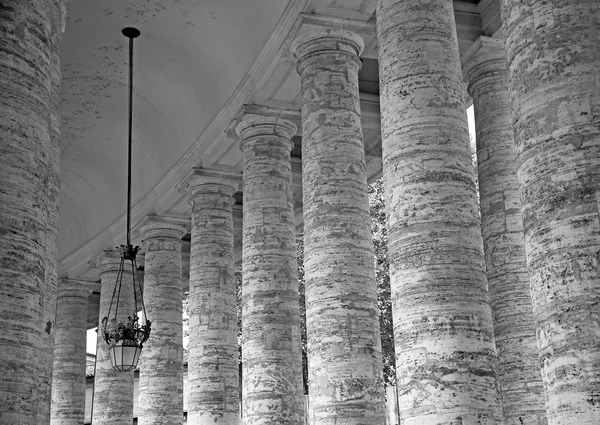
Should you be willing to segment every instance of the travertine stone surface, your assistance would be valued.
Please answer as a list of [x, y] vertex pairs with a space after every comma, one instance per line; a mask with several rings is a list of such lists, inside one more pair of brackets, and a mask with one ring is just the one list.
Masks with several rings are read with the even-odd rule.
[[138, 424], [157, 424], [172, 425], [181, 424], [183, 420], [183, 363], [182, 292], [181, 280], [182, 274], [181, 238], [185, 235], [189, 220], [157, 216], [148, 216], [140, 231], [143, 236], [145, 250], [144, 271], [144, 301], [149, 320], [153, 323], [150, 337], [144, 346], [139, 363], [139, 375]]
[[302, 123], [303, 200], [307, 333], [311, 424], [325, 425], [342, 424], [347, 425], [384, 424], [384, 402], [381, 351], [372, 242], [358, 88], [359, 55], [363, 47], [363, 40], [355, 33], [339, 30], [324, 30], [301, 35], [292, 46], [292, 51], [298, 62], [297, 69], [301, 77]]
[[600, 182], [600, 3], [596, 0], [549, 2], [525, 2], [517, 0], [502, 0], [501, 5], [509, 72], [510, 90], [523, 214], [523, 221], [542, 374], [547, 396], [547, 412], [549, 425], [587, 425], [600, 423], [600, 270], [599, 266], [600, 238], [599, 210]]
[[185, 185], [192, 207], [189, 290], [189, 311], [188, 380], [189, 385], [188, 404], [188, 423], [202, 425], [237, 425], [239, 418], [239, 368], [237, 334], [237, 323], [233, 247], [233, 225], [232, 206], [235, 202], [233, 196], [241, 181], [241, 175], [230, 172], [194, 168]]
[[54, 344], [54, 363], [52, 379], [52, 399], [50, 425], [80, 425], [84, 423], [84, 411], [86, 384], [86, 345], [88, 296], [93, 292], [90, 284], [76, 280], [62, 279], [58, 283], [58, 296], [56, 318], [56, 328]]
[[466, 115], [463, 104], [462, 80], [452, 0], [405, 1], [401, 0], [378, 0], [377, 14], [383, 171], [388, 225], [388, 240], [400, 416], [403, 425], [482, 424], [498, 424], [502, 418], [495, 368], [496, 359], [491, 312], [489, 306], [476, 192], [474, 183]]
[[[97, 341], [96, 366], [92, 421], [93, 425], [131, 425], [133, 416], [133, 371], [127, 372], [122, 372], [112, 368], [107, 345], [103, 338], [101, 330], [101, 322], [103, 317], [107, 316], [115, 284], [120, 262], [120, 253], [116, 250], [105, 250], [96, 260], [95, 266], [101, 270], [101, 289], [99, 315], [99, 328]], [[127, 322], [127, 317], [131, 315], [135, 309], [133, 295], [132, 279], [130, 265], [126, 261], [122, 281], [122, 289], [120, 294], [117, 321]], [[111, 311], [111, 319], [114, 315], [115, 303]]]
[[469, 82], [469, 93], [473, 99], [475, 119], [481, 217], [484, 247], [490, 302], [492, 309], [495, 341], [498, 358], [498, 373], [505, 421], [507, 425], [538, 425], [546, 423], [545, 403], [538, 354], [522, 224], [521, 206], [508, 86], [508, 75], [503, 41], [487, 37], [480, 37], [463, 57], [463, 70]]
[[39, 356], [40, 374], [40, 389], [44, 394], [41, 398], [38, 407], [38, 425], [49, 424], [51, 415], [51, 394], [52, 386], [51, 382], [54, 348], [57, 287], [58, 249], [59, 224], [60, 184], [60, 167], [61, 151], [60, 138], [61, 112], [60, 108], [62, 76], [61, 69], [61, 53], [62, 37], [66, 12], [67, 0], [57, 0], [52, 10], [51, 18], [52, 32], [50, 41], [51, 45], [51, 53], [50, 57], [51, 69], [50, 108], [49, 114], [50, 142], [48, 153], [47, 178], [46, 177], [47, 193], [46, 258], [46, 266], [43, 305], [43, 324], [45, 331], [42, 335], [45, 339], [42, 343], [43, 349]]
[[48, 223], [48, 169], [52, 129], [48, 120], [51, 113], [52, 57], [53, 18], [57, 8], [56, 1], [44, 0], [23, 1], [7, 0], [2, 2], [0, 17], [0, 117], [0, 391], [0, 423], [19, 425], [41, 425], [49, 421], [49, 412], [52, 345], [56, 288], [46, 288], [46, 269], [47, 265], [46, 234]]
[[267, 116], [247, 115], [237, 127], [237, 132], [242, 140], [240, 146], [244, 154], [243, 187], [244, 200], [243, 208], [242, 313], [242, 395], [242, 417], [245, 425], [272, 424], [304, 425], [305, 421], [300, 332], [300, 319], [295, 234], [292, 189], [292, 176], [290, 152], [293, 147], [292, 137], [296, 132], [296, 126], [288, 121]]

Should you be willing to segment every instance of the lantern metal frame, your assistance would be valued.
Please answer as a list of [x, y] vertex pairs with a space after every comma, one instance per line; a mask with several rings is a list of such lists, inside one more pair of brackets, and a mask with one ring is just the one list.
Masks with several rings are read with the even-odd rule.
[[[151, 330], [151, 323], [148, 319], [143, 299], [143, 292], [137, 266], [136, 257], [140, 247], [131, 245], [131, 176], [132, 142], [132, 114], [133, 92], [133, 40], [140, 35], [140, 31], [135, 28], [127, 27], [122, 30], [123, 35], [129, 39], [129, 85], [128, 138], [127, 199], [127, 243], [116, 248], [120, 251], [121, 260], [108, 312], [101, 322], [102, 326], [103, 339], [107, 343], [112, 366], [119, 371], [130, 371], [136, 368], [144, 343], [148, 340]], [[126, 322], [118, 322], [119, 302], [122, 287], [122, 283], [126, 262], [130, 263], [131, 269], [134, 303], [134, 310]], [[142, 324], [139, 324], [137, 294], [138, 289], [139, 291], [142, 310]], [[114, 303], [114, 315], [111, 317]]]

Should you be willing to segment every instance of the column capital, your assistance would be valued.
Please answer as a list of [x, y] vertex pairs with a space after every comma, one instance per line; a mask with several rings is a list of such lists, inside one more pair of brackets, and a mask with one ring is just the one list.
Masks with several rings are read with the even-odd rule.
[[196, 196], [206, 194], [232, 196], [238, 189], [242, 182], [242, 174], [233, 167], [213, 167], [209, 168], [195, 167], [184, 178], [177, 187], [184, 190], [191, 195], [190, 204]]
[[503, 40], [486, 36], [479, 36], [473, 43], [465, 53], [462, 58], [462, 69], [465, 80], [470, 82], [472, 78], [474, 70], [483, 64], [491, 62], [497, 62], [498, 70], [507, 70], [505, 49]]
[[241, 139], [240, 148], [244, 153], [251, 146], [256, 139], [261, 137], [278, 136], [283, 144], [291, 151], [294, 145], [291, 139], [297, 132], [297, 127], [292, 121], [280, 118], [276, 116], [272, 116], [253, 114], [246, 114], [236, 128], [236, 132]]
[[144, 240], [156, 237], [169, 237], [180, 240], [190, 229], [190, 220], [180, 217], [149, 214], [142, 221], [140, 225], [140, 232]]
[[57, 291], [59, 297], [86, 297], [90, 295], [94, 292], [100, 292], [100, 286], [101, 286], [99, 282], [81, 279], [71, 279], [63, 278], [58, 281]]
[[91, 259], [88, 263], [91, 267], [99, 269], [101, 274], [113, 271], [118, 271], [120, 266], [121, 261], [121, 257], [120, 252], [116, 249], [109, 249], [103, 251]]
[[299, 35], [293, 42], [290, 48], [292, 55], [297, 60], [299, 67], [302, 60], [313, 54], [324, 53], [345, 52], [357, 58], [362, 52], [364, 48], [364, 41], [359, 35], [353, 32], [345, 30], [328, 28], [326, 29], [312, 31]]

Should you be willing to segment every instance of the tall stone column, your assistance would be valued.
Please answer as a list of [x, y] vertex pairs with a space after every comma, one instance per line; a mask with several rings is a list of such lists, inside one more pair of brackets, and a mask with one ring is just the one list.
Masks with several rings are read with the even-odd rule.
[[548, 424], [575, 425], [600, 424], [600, 222], [599, 211], [600, 187], [600, 3], [595, 0], [548, 2], [524, 2], [516, 0], [501, 0], [501, 8], [506, 46], [517, 161], [523, 212], [523, 224], [542, 374], [547, 397]]
[[525, 252], [525, 244], [523, 233], [521, 207], [508, 87], [508, 75], [503, 41], [487, 37], [479, 37], [463, 58], [463, 71], [469, 80], [469, 92], [473, 99], [475, 115], [481, 218], [490, 303], [492, 309], [495, 341], [498, 358], [498, 373], [506, 425], [536, 425], [546, 423], [546, 410], [535, 335], [535, 326]]
[[54, 362], [52, 380], [52, 397], [50, 425], [81, 425], [84, 421], [84, 415], [86, 383], [86, 344], [88, 297], [93, 292], [93, 283], [79, 280], [61, 279], [58, 284], [58, 291], [56, 315], [56, 328], [54, 344]]
[[[120, 263], [120, 253], [115, 250], [105, 250], [95, 261], [95, 266], [101, 270], [101, 288], [96, 358], [96, 368], [94, 388], [92, 423], [96, 425], [131, 425], [133, 418], [133, 379], [134, 371], [122, 372], [112, 368], [107, 346], [101, 330], [102, 320], [108, 313], [115, 285]], [[131, 271], [125, 268], [122, 281], [122, 289], [120, 293], [117, 322], [125, 322], [135, 309], [134, 304]], [[111, 312], [112, 319], [115, 306], [114, 303]]]
[[183, 419], [183, 349], [182, 306], [182, 240], [190, 221], [171, 217], [149, 216], [141, 228], [145, 246], [144, 277], [144, 302], [149, 319], [152, 323], [151, 336], [145, 344], [140, 359], [138, 417], [138, 424], [181, 424]]
[[243, 188], [244, 200], [243, 206], [242, 319], [242, 416], [245, 424], [275, 424], [304, 425], [305, 421], [300, 332], [300, 319], [292, 187], [291, 150], [294, 144], [290, 139], [296, 132], [296, 126], [291, 122], [273, 117], [248, 114], [237, 127], [237, 132], [242, 139], [240, 147], [244, 154]]
[[239, 185], [240, 175], [227, 171], [196, 168], [186, 180], [185, 187], [189, 194], [192, 207], [189, 290], [189, 311], [188, 378], [188, 423], [202, 425], [237, 425], [239, 420], [239, 367], [237, 333], [237, 319], [233, 247], [233, 227], [232, 206], [235, 202], [233, 196]]
[[498, 424], [502, 419], [495, 367], [496, 359], [492, 322], [482, 250], [482, 240], [466, 116], [463, 100], [463, 86], [452, 0], [379, 0], [377, 7], [377, 27], [379, 59], [383, 173], [385, 189], [389, 255], [400, 416], [403, 425], [422, 425], [467, 423]]
[[372, 240], [358, 89], [359, 55], [363, 48], [363, 41], [357, 34], [341, 30], [325, 30], [301, 35], [292, 46], [292, 51], [297, 60], [297, 69], [301, 79], [303, 145], [302, 162], [303, 200], [307, 333], [311, 422], [319, 425], [343, 423], [347, 425], [384, 424], [384, 403], [381, 350]]
[[56, 279], [46, 279], [47, 267], [55, 265], [55, 259], [47, 260], [56, 251], [47, 248], [47, 232], [55, 234], [54, 223], [47, 213], [53, 209], [54, 199], [49, 199], [52, 175], [48, 172], [53, 160], [51, 145], [53, 130], [49, 118], [57, 114], [52, 96], [54, 44], [57, 27], [54, 23], [61, 2], [46, 0], [26, 2], [15, 0], [2, 1], [2, 13], [0, 17], [0, 106], [0, 212], [0, 327], [0, 423], [44, 425], [48, 423], [50, 410], [50, 381], [52, 370], [52, 343], [54, 335], [54, 316], [56, 305]]

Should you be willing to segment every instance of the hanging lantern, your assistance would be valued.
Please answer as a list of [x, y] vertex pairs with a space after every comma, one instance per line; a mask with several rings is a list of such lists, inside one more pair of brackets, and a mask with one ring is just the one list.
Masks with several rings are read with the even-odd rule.
[[[129, 108], [128, 153], [127, 209], [127, 243], [119, 247], [121, 260], [107, 316], [102, 319], [102, 329], [104, 340], [108, 345], [109, 355], [113, 368], [126, 372], [136, 368], [143, 346], [149, 336], [151, 329], [151, 323], [147, 318], [136, 260], [139, 246], [133, 247], [131, 243], [130, 221], [131, 189], [131, 162], [132, 140], [132, 111], [133, 89], [133, 39], [140, 35], [139, 29], [131, 28], [126, 28], [121, 31], [129, 40]], [[135, 308], [126, 321], [118, 321], [119, 303], [126, 261], [130, 265], [131, 269], [133, 295]], [[142, 311], [141, 325], [138, 316], [137, 293], [139, 289]]]

